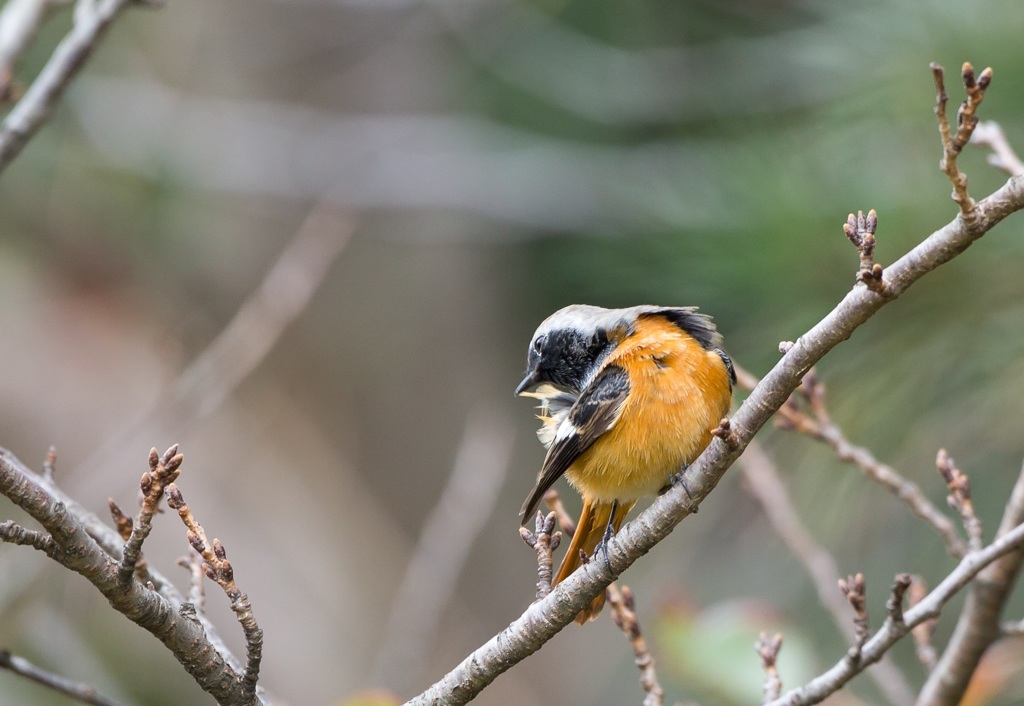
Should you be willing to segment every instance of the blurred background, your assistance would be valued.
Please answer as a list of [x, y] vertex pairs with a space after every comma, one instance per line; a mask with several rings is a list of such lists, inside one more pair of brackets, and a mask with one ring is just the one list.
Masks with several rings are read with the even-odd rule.
[[[1024, 148], [1024, 8], [1012, 0], [839, 3], [804, 0], [479, 0], [171, 0], [160, 10], [132, 8], [117, 21], [58, 110], [0, 181], [0, 443], [38, 470], [50, 443], [58, 447], [57, 476], [64, 489], [101, 515], [109, 497], [132, 509], [149, 449], [180, 442], [185, 458], [180, 488], [210, 536], [221, 537], [266, 634], [261, 681], [283, 704], [337, 704], [418, 693], [520, 614], [534, 597], [535, 559], [518, 535], [517, 512], [543, 457], [529, 401], [512, 398], [533, 330], [548, 313], [568, 303], [697, 305], [714, 316], [733, 358], [760, 376], [778, 359], [778, 341], [794, 339], [831, 309], [852, 285], [858, 259], [840, 227], [849, 211], [878, 209], [878, 261], [886, 265], [956, 214], [939, 158], [929, 61], [950, 69], [951, 111], [963, 96], [956, 75], [963, 60], [996, 69], [982, 112]], [[979, 514], [991, 534], [1022, 461], [1021, 393], [1024, 388], [1024, 218], [1012, 217], [960, 258], [928, 277], [833, 352], [820, 367], [836, 422], [946, 506], [934, 454], [945, 446], [971, 478]], [[738, 704], [759, 702], [762, 676], [752, 643], [760, 630], [786, 634], [779, 664], [787, 688], [834, 664], [846, 648], [801, 565], [786, 551], [734, 468], [695, 516], [626, 573], [670, 703]], [[156, 640], [111, 610], [92, 587], [26, 548], [0, 546], [0, 645], [128, 704], [210, 703]], [[768, 427], [760, 437], [776, 459], [803, 521], [846, 573], [864, 572], [875, 626], [896, 571], [918, 572], [933, 585], [954, 566], [937, 537], [894, 498], [814, 443]], [[478, 697], [479, 704], [628, 704], [643, 700], [629, 644], [605, 615], [583, 628], [572, 626]], [[994, 650], [969, 703], [1010, 704], [1024, 700], [1019, 644]], [[148, 560], [186, 587], [184, 527], [164, 514], [145, 548]], [[48, 22], [14, 74], [30, 83], [72, 21], [65, 9]], [[0, 704], [66, 704], [66, 700], [0, 672]], [[960, 160], [977, 198], [1005, 182], [971, 147]], [[238, 655], [243, 641], [223, 595], [209, 588], [209, 612]], [[874, 683], [863, 676], [831, 704], [884, 703]], [[891, 653], [912, 686], [925, 678], [908, 640]], [[941, 646], [955, 619], [950, 611], [936, 629]], [[0, 516], [22, 518], [4, 499]], [[1019, 595], [1006, 617], [1023, 615]]]

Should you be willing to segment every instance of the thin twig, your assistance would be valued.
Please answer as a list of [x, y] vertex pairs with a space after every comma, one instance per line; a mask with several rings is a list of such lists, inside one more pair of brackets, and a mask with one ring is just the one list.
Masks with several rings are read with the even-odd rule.
[[886, 604], [887, 615], [894, 624], [902, 624], [904, 621], [904, 612], [903, 603], [904, 597], [912, 583], [912, 578], [910, 574], [906, 573], [896, 574], [891, 591], [890, 596]]
[[56, 469], [57, 457], [57, 451], [56, 446], [51, 445], [48, 449], [42, 465], [42, 474], [45, 479], [50, 482], [54, 482]]
[[177, 486], [172, 482], [166, 488], [168, 506], [176, 511], [188, 530], [187, 537], [192, 548], [204, 558], [203, 568], [207, 576], [221, 587], [230, 601], [230, 606], [241, 626], [246, 639], [247, 657], [245, 670], [241, 677], [243, 692], [243, 703], [251, 703], [255, 696], [262, 655], [263, 631], [258, 625], [247, 595], [241, 592], [234, 579], [233, 568], [220, 541], [215, 538], [211, 544], [207, 538], [204, 530], [195, 518]]
[[[915, 652], [918, 659], [928, 672], [933, 670], [938, 660], [938, 656], [932, 641], [936, 621], [933, 619], [924, 621], [912, 629], [912, 633], [915, 644]], [[926, 584], [923, 578], [916, 575], [912, 577], [909, 603], [912, 608], [922, 601], [928, 593]]]
[[866, 216], [862, 211], [858, 211], [857, 215], [849, 214], [847, 221], [843, 226], [844, 233], [857, 249], [860, 255], [860, 265], [857, 275], [857, 280], [863, 283], [871, 290], [884, 295], [883, 267], [874, 261], [875, 237], [878, 219], [876, 212], [872, 208]]
[[189, 571], [190, 577], [188, 600], [198, 613], [203, 613], [205, 609], [205, 595], [203, 579], [205, 575], [202, 555], [192, 549], [187, 556], [179, 558], [176, 563]]
[[978, 122], [976, 112], [991, 81], [993, 73], [991, 68], [985, 68], [976, 79], [973, 67], [968, 61], [963, 64], [961, 74], [967, 98], [959, 107], [957, 113], [957, 126], [955, 134], [950, 126], [946, 113], [947, 95], [944, 82], [944, 68], [934, 62], [930, 64], [936, 89], [936, 102], [934, 110], [938, 121], [943, 150], [943, 156], [940, 162], [940, 168], [947, 176], [953, 188], [952, 198], [960, 208], [963, 219], [969, 225], [973, 225], [975, 202], [967, 192], [967, 177], [959, 170], [957, 159], [963, 148], [968, 142]]
[[[853, 624], [849, 618], [849, 604], [836, 589], [836, 578], [840, 573], [837, 563], [830, 553], [815, 540], [813, 536], [801, 522], [787, 490], [773, 461], [756, 439], [751, 441], [739, 460], [746, 482], [745, 487], [760, 503], [770, 524], [786, 545], [789, 550], [806, 569], [813, 582], [819, 599], [842, 634], [852, 643], [858, 639]], [[905, 677], [890, 659], [884, 657], [875, 668], [866, 672], [891, 703], [904, 704], [912, 701], [914, 693]], [[741, 383], [748, 373], [737, 368]]]
[[969, 552], [946, 578], [918, 604], [904, 613], [904, 622], [899, 624], [888, 618], [881, 628], [864, 644], [859, 662], [851, 661], [846, 655], [832, 668], [803, 686], [788, 692], [772, 702], [769, 706], [801, 706], [820, 702], [840, 688], [869, 665], [874, 663], [894, 644], [920, 623], [926, 620], [938, 617], [946, 603], [977, 576], [981, 571], [1006, 555], [1019, 550], [1024, 541], [1024, 525], [1020, 525], [1010, 532], [1000, 537], [980, 551]]
[[939, 449], [936, 460], [936, 467], [946, 483], [950, 493], [947, 497], [948, 504], [960, 514], [968, 537], [970, 550], [978, 550], [984, 545], [983, 530], [983, 525], [980, 519], [976, 515], [971, 497], [971, 491], [969, 477], [956, 467], [954, 460], [948, 455], [945, 449]]
[[382, 645], [377, 656], [374, 682], [386, 682], [398, 692], [406, 689], [420, 678], [417, 668], [435, 637], [438, 624], [457, 587], [457, 579], [481, 530], [490, 516], [510, 467], [512, 443], [507, 424], [496, 409], [471, 410], [450, 476], [436, 504], [425, 521], [401, 583], [395, 594]]
[[782, 688], [782, 683], [776, 667], [776, 663], [783, 641], [782, 633], [777, 633], [770, 639], [766, 633], [762, 632], [753, 647], [760, 657], [765, 676], [762, 703], [768, 703], [778, 698]]
[[537, 571], [538, 577], [536, 599], [540, 600], [550, 593], [553, 573], [553, 552], [559, 546], [562, 534], [554, 531], [556, 519], [556, 513], [552, 510], [546, 517], [538, 511], [533, 532], [525, 527], [520, 527], [519, 531], [522, 538], [527, 545], [534, 549], [537, 559], [538, 567]]
[[1020, 637], [1024, 636], [1024, 620], [1020, 620], [1018, 621], [1011, 621], [1003, 622], [1000, 626], [1000, 632], [1003, 637]]
[[664, 691], [658, 680], [656, 670], [656, 662], [642, 633], [635, 609], [635, 597], [629, 586], [623, 585], [621, 590], [613, 583], [608, 586], [606, 594], [607, 601], [611, 608], [611, 616], [613, 621], [629, 640], [635, 654], [635, 662], [641, 673], [640, 684], [645, 693], [643, 706], [661, 706], [664, 702]]
[[96, 706], [117, 706], [116, 702], [99, 694], [93, 686], [82, 682], [76, 682], [55, 674], [46, 671], [36, 666], [24, 658], [14, 655], [6, 649], [0, 649], [0, 667], [45, 686], [79, 702]]
[[286, 329], [306, 308], [330, 269], [355, 232], [355, 222], [325, 198], [306, 217], [260, 284], [248, 297], [228, 324], [180, 374], [166, 393], [156, 396], [152, 403], [122, 429], [112, 435], [82, 464], [78, 472], [87, 475], [93, 473], [120, 449], [134, 447], [138, 438], [161, 423], [180, 432], [190, 424], [196, 424], [216, 410], [248, 375], [254, 371], [281, 337]]
[[[890, 466], [881, 462], [866, 447], [855, 445], [848, 440], [838, 425], [833, 422], [827, 410], [825, 385], [818, 380], [814, 370], [809, 370], [798, 388], [798, 394], [791, 398], [778, 412], [776, 424], [779, 428], [798, 432], [828, 445], [840, 460], [853, 465], [874, 481], [879, 483], [907, 505], [915, 515], [922, 519], [938, 533], [944, 541], [948, 552], [955, 558], [962, 558], [967, 550], [952, 521], [927, 499], [917, 484], [907, 479]], [[798, 401], [803, 401], [810, 414], [803, 409]]]
[[849, 603], [854, 612], [853, 620], [855, 636], [854, 644], [850, 647], [847, 653], [848, 658], [856, 664], [860, 662], [863, 645], [870, 635], [869, 620], [866, 608], [866, 601], [865, 580], [862, 572], [858, 574], [838, 579], [838, 587]]
[[554, 512], [562, 531], [566, 536], [571, 538], [575, 534], [576, 528], [576, 523], [574, 519], [567, 510], [556, 488], [551, 488], [545, 494], [543, 499], [550, 511]]
[[51, 536], [45, 533], [28, 529], [11, 520], [0, 522], [0, 540], [7, 543], [32, 547], [56, 559], [61, 550], [56, 544]]
[[119, 566], [119, 575], [122, 583], [128, 584], [137, 568], [140, 568], [142, 546], [151, 531], [153, 516], [157, 513], [159, 503], [163, 496], [165, 488], [178, 477], [183, 457], [178, 451], [178, 445], [174, 444], [161, 457], [155, 448], [151, 449], [149, 456], [150, 470], [143, 474], [140, 483], [142, 498], [140, 512], [131, 529], [131, 533], [125, 542]]
[[38, 129], [44, 125], [69, 84], [84, 64], [87, 57], [101, 39], [111, 24], [135, 0], [97, 0], [93, 2], [79, 2], [75, 14], [74, 26], [61, 41], [40, 73], [0, 126], [0, 174], [8, 166]]
[[1024, 174], [1024, 163], [1014, 150], [1001, 127], [997, 122], [991, 120], [978, 122], [971, 137], [971, 143], [989, 148], [992, 152], [988, 156], [988, 162], [995, 167], [1004, 171], [1011, 176]]

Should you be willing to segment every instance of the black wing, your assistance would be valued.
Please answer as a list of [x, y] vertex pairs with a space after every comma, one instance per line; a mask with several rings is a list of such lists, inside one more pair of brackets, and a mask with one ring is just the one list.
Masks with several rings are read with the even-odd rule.
[[628, 375], [623, 368], [610, 364], [584, 389], [566, 417], [559, 426], [546, 456], [536, 484], [521, 508], [521, 519], [524, 525], [533, 514], [544, 494], [553, 484], [601, 435], [613, 428], [618, 419], [630, 389]]

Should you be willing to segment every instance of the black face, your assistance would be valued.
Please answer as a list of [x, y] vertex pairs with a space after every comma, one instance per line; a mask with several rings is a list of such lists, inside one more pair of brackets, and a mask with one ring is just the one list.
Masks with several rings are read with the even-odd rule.
[[575, 329], [556, 329], [534, 339], [528, 353], [526, 376], [517, 389], [516, 394], [532, 390], [544, 383], [579, 394], [596, 363], [611, 349], [608, 333], [603, 329], [598, 329], [592, 336]]

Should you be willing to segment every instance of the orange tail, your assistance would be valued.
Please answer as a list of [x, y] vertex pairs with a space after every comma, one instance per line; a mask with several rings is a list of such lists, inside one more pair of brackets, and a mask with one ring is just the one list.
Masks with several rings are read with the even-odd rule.
[[[613, 503], [594, 501], [584, 497], [584, 504], [577, 527], [558, 572], [553, 581], [554, 586], [564, 580], [582, 564], [581, 551], [589, 559], [594, 553], [596, 547], [604, 537], [612, 511]], [[575, 621], [581, 625], [597, 617], [606, 601], [603, 592], [576, 616]], [[611, 521], [614, 532], [618, 532], [626, 515], [633, 506], [636, 501], [624, 502], [619, 501]]]

